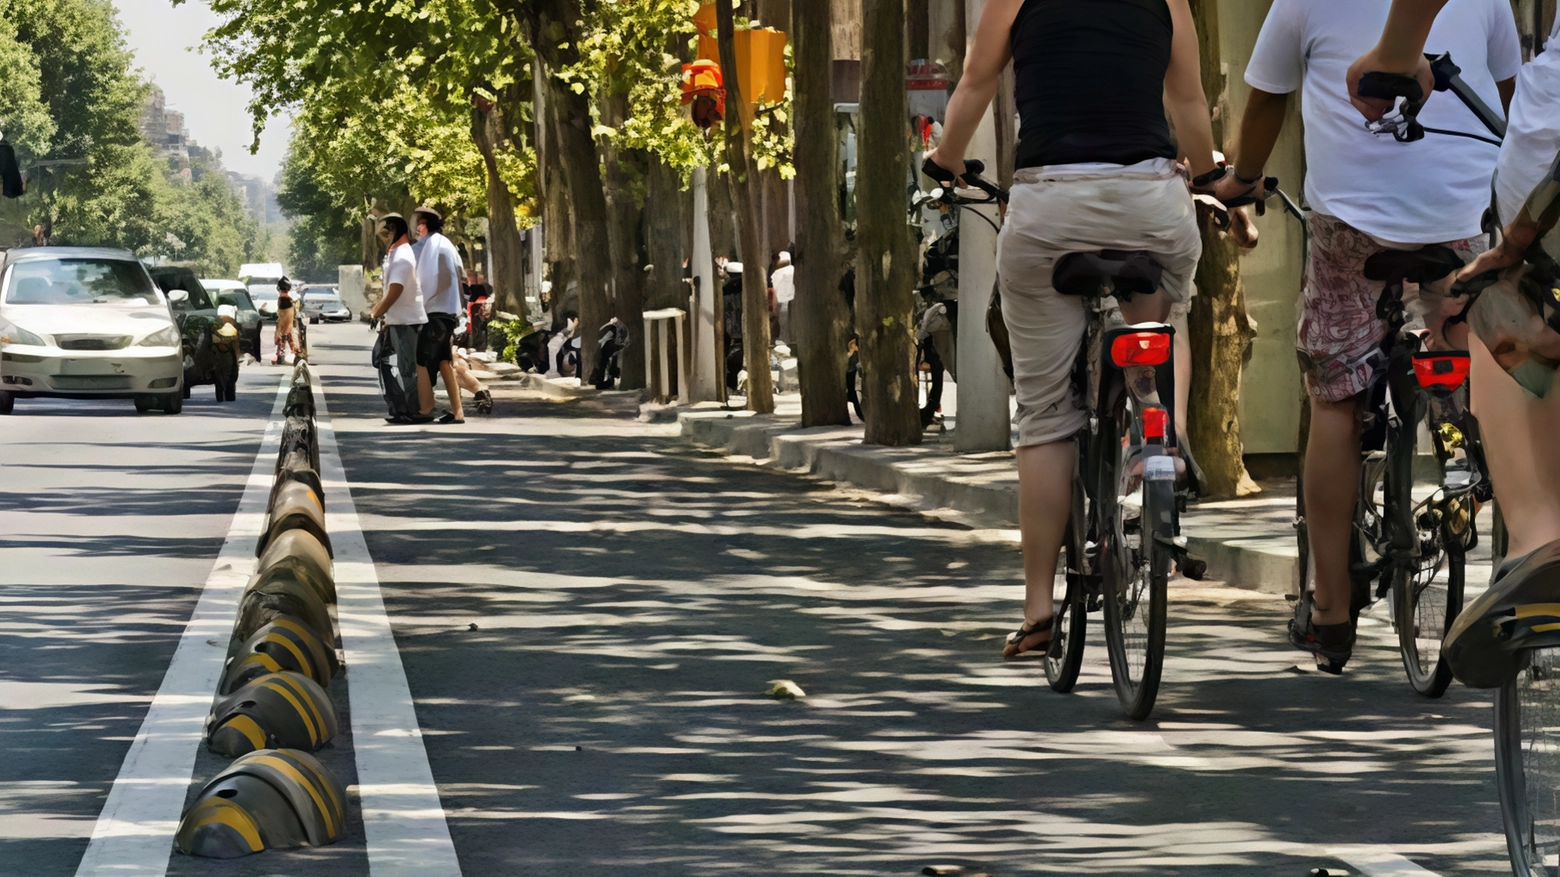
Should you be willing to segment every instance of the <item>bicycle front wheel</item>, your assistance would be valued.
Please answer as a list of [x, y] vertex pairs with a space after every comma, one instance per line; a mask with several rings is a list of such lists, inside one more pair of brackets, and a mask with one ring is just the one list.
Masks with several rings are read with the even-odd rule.
[[1138, 722], [1148, 717], [1157, 697], [1163, 662], [1170, 559], [1169, 548], [1154, 538], [1159, 517], [1173, 513], [1173, 482], [1144, 482], [1135, 470], [1140, 448], [1132, 446], [1130, 413], [1123, 409], [1118, 434], [1122, 437], [1111, 476], [1102, 484], [1109, 532], [1105, 535], [1102, 558], [1105, 582], [1105, 628], [1108, 654], [1114, 685], [1127, 717]]
[[1083, 550], [1076, 537], [1076, 528], [1069, 526], [1060, 572], [1053, 586], [1053, 640], [1045, 658], [1045, 668], [1049, 684], [1055, 691], [1066, 693], [1072, 690], [1080, 673], [1086, 638], [1088, 598], [1084, 572], [1087, 568]]
[[1525, 667], [1497, 691], [1495, 702], [1495, 748], [1497, 787], [1513, 874], [1517, 877], [1552, 877], [1556, 872], [1557, 860], [1560, 856], [1560, 649], [1529, 650]]
[[1465, 557], [1460, 546], [1445, 546], [1439, 533], [1431, 539], [1422, 541], [1422, 552], [1417, 564], [1395, 564], [1392, 570], [1393, 606], [1403, 663], [1411, 685], [1419, 693], [1428, 697], [1441, 697], [1452, 680], [1452, 670], [1441, 655], [1442, 640], [1461, 610], [1463, 602]]

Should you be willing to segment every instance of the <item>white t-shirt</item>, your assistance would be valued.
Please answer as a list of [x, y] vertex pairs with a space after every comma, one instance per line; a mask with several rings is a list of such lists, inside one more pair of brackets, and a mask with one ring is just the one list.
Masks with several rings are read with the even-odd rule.
[[[1302, 89], [1306, 161], [1305, 195], [1313, 208], [1378, 238], [1408, 244], [1439, 243], [1478, 235], [1498, 152], [1495, 146], [1461, 137], [1430, 134], [1417, 143], [1399, 143], [1389, 134], [1373, 135], [1347, 98], [1345, 78], [1349, 65], [1376, 44], [1390, 10], [1390, 0], [1275, 0], [1263, 25], [1244, 77], [1250, 86], [1280, 95]], [[1492, 107], [1501, 106], [1495, 82], [1515, 77], [1521, 66], [1520, 42], [1509, 0], [1451, 0], [1438, 16], [1426, 44], [1426, 53], [1450, 52], [1465, 81]], [[1457, 97], [1445, 92], [1432, 95], [1418, 117], [1426, 126], [1478, 134], [1488, 133]]]
[[457, 315], [461, 312], [460, 291], [460, 279], [463, 273], [463, 265], [458, 251], [450, 240], [440, 233], [434, 232], [417, 241], [412, 247], [416, 259], [419, 287], [423, 293], [424, 305], [427, 313]]
[[794, 279], [794, 265], [787, 264], [775, 270], [771, 276], [771, 284], [774, 290], [777, 304], [788, 304], [794, 299], [795, 292]]
[[1499, 158], [1495, 183], [1502, 226], [1510, 223], [1520, 211], [1528, 196], [1554, 162], [1560, 150], [1560, 19], [1557, 20], [1544, 51], [1521, 69], [1509, 113], [1508, 131]]
[[401, 284], [403, 289], [400, 295], [384, 314], [386, 325], [420, 325], [428, 322], [418, 282], [416, 262], [411, 245], [401, 245], [393, 248], [387, 255], [383, 271], [383, 288], [387, 294], [393, 284]]

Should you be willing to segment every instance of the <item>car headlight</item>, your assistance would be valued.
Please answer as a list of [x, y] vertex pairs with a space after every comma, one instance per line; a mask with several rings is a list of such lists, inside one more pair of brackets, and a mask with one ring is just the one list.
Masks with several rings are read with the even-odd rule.
[[0, 342], [23, 345], [36, 346], [48, 346], [44, 338], [21, 327], [14, 324], [0, 323]]
[[137, 343], [137, 347], [176, 347], [181, 345], [181, 336], [178, 330], [172, 326], [168, 326], [150, 334]]

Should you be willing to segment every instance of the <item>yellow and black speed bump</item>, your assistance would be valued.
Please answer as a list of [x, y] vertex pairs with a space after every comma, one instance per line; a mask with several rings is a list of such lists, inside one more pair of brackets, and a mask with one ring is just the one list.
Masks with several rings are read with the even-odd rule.
[[293, 529], [303, 529], [314, 535], [333, 557], [331, 543], [326, 531], [322, 499], [308, 485], [301, 482], [286, 482], [276, 489], [275, 498], [266, 523], [266, 528], [257, 544], [256, 557], [264, 554], [270, 542], [281, 533]]
[[278, 616], [290, 616], [302, 620], [327, 643], [334, 644], [336, 640], [333, 622], [326, 604], [313, 587], [295, 576], [284, 574], [280, 571], [263, 579], [258, 578], [248, 585], [240, 601], [233, 637], [236, 641], [245, 642]]
[[314, 398], [311, 387], [307, 381], [300, 383], [295, 379], [288, 393], [284, 407], [285, 416], [298, 416], [312, 419], [316, 413]]
[[283, 485], [293, 482], [305, 483], [323, 500], [325, 496], [322, 480], [317, 471], [312, 468], [306, 452], [297, 448], [282, 460], [267, 505], [268, 515], [275, 504], [277, 494]]
[[288, 416], [285, 421], [278, 456], [278, 470], [285, 459], [295, 450], [303, 450], [307, 453], [312, 468], [317, 471], [321, 469], [315, 423], [311, 418], [297, 416]]
[[333, 564], [326, 545], [310, 532], [303, 529], [285, 530], [268, 544], [258, 563], [258, 577], [263, 577], [273, 569], [284, 569], [311, 586], [326, 604], [334, 604], [337, 600], [333, 576]]
[[338, 731], [338, 722], [333, 703], [321, 685], [301, 674], [283, 670], [257, 678], [216, 702], [206, 723], [207, 745], [214, 752], [231, 758], [265, 748], [295, 748], [313, 752], [331, 740]]
[[265, 850], [327, 845], [339, 839], [344, 832], [346, 792], [340, 781], [314, 757], [303, 751], [282, 749], [257, 751], [241, 757], [205, 785], [190, 808], [184, 813], [176, 837], [176, 848], [183, 854], [219, 858], [234, 858]]
[[236, 644], [228, 659], [218, 691], [219, 695], [227, 695], [260, 677], [270, 673], [289, 671], [307, 676], [323, 687], [328, 687], [339, 667], [335, 649], [307, 624], [299, 619], [287, 616], [277, 616], [247, 640]]

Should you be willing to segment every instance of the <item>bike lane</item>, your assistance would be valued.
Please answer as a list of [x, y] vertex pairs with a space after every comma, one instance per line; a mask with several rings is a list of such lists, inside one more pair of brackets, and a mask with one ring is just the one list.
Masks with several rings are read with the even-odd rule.
[[[500, 398], [498, 415], [456, 427], [387, 427], [367, 356], [368, 334], [353, 326], [316, 341], [316, 357], [368, 549], [373, 558], [448, 828], [465, 873], [830, 873], [897, 874], [944, 862], [1002, 874], [1054, 873], [1244, 875], [1329, 866], [1367, 874], [1498, 870], [1504, 859], [1489, 751], [1489, 696], [1457, 687], [1439, 702], [1421, 699], [1405, 683], [1389, 625], [1367, 616], [1359, 652], [1342, 680], [1307, 672], [1283, 640], [1283, 599], [1215, 585], [1172, 584], [1170, 643], [1161, 702], [1147, 723], [1125, 722], [1110, 686], [1097, 622], [1076, 694], [1050, 693], [1038, 663], [997, 660], [1001, 635], [1015, 621], [1020, 563], [1011, 533], [966, 530], [782, 473], [731, 464], [680, 444], [674, 428], [634, 423], [626, 398], [567, 403]], [[808, 695], [795, 701], [764, 696], [777, 679], [793, 679]]]

